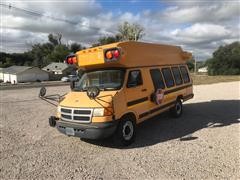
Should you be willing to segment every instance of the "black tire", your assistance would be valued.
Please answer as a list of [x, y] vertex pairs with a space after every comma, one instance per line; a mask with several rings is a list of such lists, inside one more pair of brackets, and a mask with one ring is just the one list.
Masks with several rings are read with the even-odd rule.
[[115, 144], [119, 146], [127, 146], [134, 142], [136, 133], [136, 124], [135, 119], [134, 119], [130, 116], [123, 116], [125, 117], [121, 118], [116, 131], [114, 136]]
[[56, 125], [56, 121], [54, 116], [51, 116], [49, 119], [49, 124], [51, 127], [55, 127]]
[[173, 106], [170, 110], [171, 115], [175, 118], [177, 118], [181, 116], [183, 111], [183, 108], [181, 99], [177, 99], [175, 104], [174, 107]]

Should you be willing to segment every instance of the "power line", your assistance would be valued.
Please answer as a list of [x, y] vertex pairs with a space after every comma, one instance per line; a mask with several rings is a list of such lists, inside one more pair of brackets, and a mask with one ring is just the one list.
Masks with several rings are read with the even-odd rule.
[[[45, 17], [56, 21], [60, 21], [68, 23], [73, 25], [77, 25], [79, 23], [65, 19], [58, 18], [53, 16], [50, 16], [43, 14], [42, 13], [31, 10], [18, 7], [15, 6], [10, 4], [9, 5], [1, 3], [0, 2], [0, 6], [1, 6], [8, 9], [13, 9], [19, 11], [21, 11], [27, 14], [34, 16], [41, 17]], [[80, 25], [91, 29], [93, 29], [99, 31], [100, 29], [101, 28], [89, 26], [82, 24]]]
[[[0, 2], [0, 6], [1, 6], [10, 10], [11, 9], [12, 9], [23, 12], [29, 15], [40, 17], [45, 17], [56, 21], [60, 21], [68, 23], [73, 25], [77, 25], [79, 23], [75, 22], [68, 20], [59, 18], [52, 16], [50, 16], [43, 14], [42, 13], [31, 10], [18, 7], [15, 6], [10, 4], [9, 5], [1, 3]], [[98, 30], [100, 29], [95, 27], [90, 27], [82, 24], [82, 26], [86, 26], [86, 27]]]

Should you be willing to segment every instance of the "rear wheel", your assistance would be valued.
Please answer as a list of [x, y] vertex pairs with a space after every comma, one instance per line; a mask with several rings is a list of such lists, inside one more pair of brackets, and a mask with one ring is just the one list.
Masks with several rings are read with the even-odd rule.
[[115, 136], [115, 143], [118, 145], [125, 146], [130, 145], [133, 141], [134, 143], [135, 138], [135, 134], [136, 126], [135, 120], [130, 116], [126, 116], [122, 118], [121, 117]]
[[182, 114], [183, 110], [182, 103], [181, 99], [177, 99], [176, 104], [175, 102], [174, 108], [173, 106], [170, 110], [171, 115], [176, 118], [180, 117]]

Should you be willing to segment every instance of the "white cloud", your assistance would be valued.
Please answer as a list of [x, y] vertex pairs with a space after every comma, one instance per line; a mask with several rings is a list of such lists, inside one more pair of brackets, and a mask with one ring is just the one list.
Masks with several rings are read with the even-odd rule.
[[[75, 16], [94, 16], [101, 12], [102, 7], [99, 3], [94, 0], [87, 0], [89, 1], [81, 0], [71, 0], [67, 1], [63, 0], [59, 0], [55, 1], [55, 0], [51, 1], [47, 0], [40, 0], [42, 1], [37, 0], [33, 0], [29, 1], [30, 0], [24, 1], [25, 0], [20, 1], [16, 0], [7, 0], [5, 3], [8, 5], [12, 6], [12, 8], [9, 8], [9, 13], [18, 13], [18, 15], [23, 14], [22, 12], [13, 8], [17, 7], [28, 10], [43, 14], [46, 13], [54, 14], [56, 16], [64, 16], [68, 18], [69, 19], [71, 19], [71, 17], [75, 18]], [[26, 11], [25, 14], [26, 16]]]
[[187, 41], [189, 41], [189, 40], [193, 42], [195, 41], [199, 42], [209, 40], [211, 41], [216, 40], [222, 39], [227, 37], [231, 35], [231, 31], [226, 29], [224, 26], [212, 24], [205, 24], [197, 23], [189, 27], [182, 29], [177, 29], [171, 32], [173, 33], [170, 33], [176, 37], [180, 37], [183, 38]]
[[[211, 54], [219, 45], [239, 40], [239, 29], [240, 25], [239, 20], [240, 15], [238, 2], [228, 3], [213, 1], [211, 3], [207, 2], [203, 3], [199, 1], [174, 1], [166, 2], [168, 8], [157, 10], [152, 10], [148, 7], [140, 12], [136, 13], [126, 12], [122, 9], [114, 11], [104, 9], [99, 3], [94, 0], [86, 1], [65, 1], [59, 0], [50, 2], [46, 0], [36, 1], [7, 1], [13, 5], [25, 9], [39, 12], [42, 16], [33, 16], [25, 12], [15, 10], [12, 8], [4, 8], [1, 17], [1, 34], [6, 40], [2, 42], [3, 46], [0, 50], [15, 51], [19, 52], [29, 48], [29, 44], [37, 42], [42, 42], [47, 41], [47, 37], [49, 33], [62, 33], [65, 42], [78, 42], [86, 45], [90, 45], [96, 42], [99, 37], [116, 34], [119, 24], [125, 21], [141, 24], [145, 29], [145, 34], [144, 41], [181, 45], [186, 49], [196, 52], [203, 59], [209, 57]], [[63, 20], [77, 22], [74, 25]], [[132, 4], [132, 8], [137, 5], [137, 2]], [[55, 20], [57, 18], [62, 20]]]
[[196, 1], [192, 0], [194, 1], [179, 1], [178, 3], [168, 7], [163, 11], [158, 11], [150, 13], [149, 12], [145, 15], [148, 16], [155, 16], [156, 18], [160, 18], [162, 21], [167, 22], [175, 23], [179, 24], [184, 23], [209, 22], [208, 23], [212, 22], [216, 23], [226, 21], [235, 21], [239, 20], [240, 6], [239, 2], [235, 1], [229, 1], [224, 2], [222, 1], [216, 2], [200, 1]]

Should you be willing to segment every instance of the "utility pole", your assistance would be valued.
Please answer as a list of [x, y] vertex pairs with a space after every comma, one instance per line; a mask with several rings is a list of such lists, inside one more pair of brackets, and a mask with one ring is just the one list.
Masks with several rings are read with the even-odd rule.
[[195, 56], [194, 61], [194, 70], [195, 76], [197, 73], [197, 63], [196, 59], [197, 61], [197, 56]]

